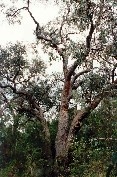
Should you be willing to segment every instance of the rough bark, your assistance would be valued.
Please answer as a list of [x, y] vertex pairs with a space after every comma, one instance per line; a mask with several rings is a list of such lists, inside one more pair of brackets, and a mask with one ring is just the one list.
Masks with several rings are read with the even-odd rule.
[[[76, 133], [78, 133], [78, 132], [82, 126], [82, 123], [84, 119], [88, 118], [90, 114], [98, 105], [105, 95], [106, 94], [102, 92], [101, 94], [97, 95], [93, 101], [87, 107], [82, 110], [78, 111], [76, 115], [73, 119], [71, 123], [69, 130], [68, 127], [68, 122], [69, 118], [68, 111], [68, 100], [66, 96], [70, 95], [66, 92], [69, 91], [65, 89], [67, 84], [64, 87], [62, 95], [62, 103], [60, 112], [60, 116], [59, 120], [57, 137], [56, 142], [56, 159], [58, 163], [59, 168], [58, 172], [58, 176], [68, 176], [69, 174], [68, 165], [69, 167], [69, 152], [73, 144], [72, 144]], [[61, 167], [62, 165], [63, 169], [61, 170], [60, 166]], [[70, 87], [69, 90], [70, 92]]]
[[70, 90], [70, 81], [66, 81], [64, 85], [64, 86], [61, 98], [61, 103], [60, 114], [58, 126], [58, 130], [56, 140], [56, 155], [57, 159], [59, 157], [65, 157], [66, 155], [66, 143], [68, 132], [68, 117], [69, 119], [68, 110], [68, 104], [69, 106], [68, 101], [69, 103], [68, 98]]

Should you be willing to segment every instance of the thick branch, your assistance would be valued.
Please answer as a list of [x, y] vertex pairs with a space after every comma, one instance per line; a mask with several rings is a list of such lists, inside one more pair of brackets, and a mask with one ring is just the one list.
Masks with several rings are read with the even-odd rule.
[[[37, 39], [39, 39], [40, 41], [40, 39], [45, 41], [48, 42], [49, 42], [50, 46], [51, 47], [55, 49], [62, 58], [64, 58], [63, 51], [63, 49], [58, 47], [60, 46], [54, 42], [51, 38], [43, 35], [44, 34], [39, 34], [37, 29], [36, 35]], [[37, 26], [37, 28], [38, 28], [38, 27]]]
[[50, 135], [47, 123], [45, 118], [44, 117], [43, 111], [42, 110], [38, 104], [37, 103], [35, 98], [30, 94], [24, 90], [19, 90], [21, 91], [15, 90], [17, 89], [10, 85], [5, 85], [3, 86], [0, 82], [0, 88], [6, 89], [4, 88], [10, 88], [13, 92], [14, 93], [21, 96], [24, 96], [24, 100], [25, 98], [28, 102], [30, 106], [30, 109], [28, 108], [23, 107], [23, 106], [20, 108], [19, 109], [23, 111], [27, 111], [29, 112], [37, 118], [37, 121], [38, 119], [41, 123], [43, 127], [43, 132], [44, 132], [47, 139], [49, 142]]
[[91, 72], [89, 71], [91, 70], [87, 69], [85, 70], [84, 70], [74, 75], [71, 82], [72, 85], [72, 87], [75, 82], [77, 78], [86, 73]]
[[28, 12], [33, 20], [35, 24], [40, 26], [36, 19], [34, 17], [29, 9], [30, 8], [27, 8]]
[[14, 94], [16, 92], [16, 88], [10, 85], [2, 85], [0, 82], [0, 88], [7, 89], [5, 88], [10, 88], [13, 92]]
[[64, 57], [63, 58], [63, 66], [64, 78], [66, 79], [68, 71], [68, 67], [67, 69], [68, 63], [68, 58]]
[[29, 8], [27, 8], [28, 12], [36, 25], [36, 35], [37, 39], [39, 39], [40, 41], [40, 39], [45, 41], [49, 43], [50, 47], [54, 48], [63, 59], [64, 61], [63, 49], [59, 48], [59, 45], [53, 41], [51, 37], [48, 37], [43, 34], [42, 33], [42, 29], [40, 25], [33, 15], [31, 11], [30, 12]]
[[86, 46], [89, 51], [91, 46], [91, 41], [93, 33], [95, 29], [95, 27], [92, 21], [91, 24], [90, 28], [89, 33], [86, 39]]
[[116, 63], [112, 71], [112, 83], [114, 83], [115, 69], [116, 71], [117, 65]]
[[89, 20], [91, 25], [90, 26], [89, 34], [88, 35], [86, 39], [86, 47], [88, 51], [90, 51], [91, 45], [91, 41], [93, 33], [95, 29], [95, 26], [93, 22], [93, 13], [94, 13], [91, 8], [92, 8], [91, 5], [91, 1], [90, 0], [86, 0], [87, 4], [87, 9], [86, 14], [87, 12], [87, 17]]
[[65, 41], [63, 37], [62, 36], [62, 32], [64, 24], [64, 22], [66, 22], [69, 14], [70, 12], [70, 7], [68, 5], [68, 9], [67, 14], [63, 15], [63, 20], [61, 24], [59, 32], [61, 40], [61, 43], [64, 43]]
[[115, 96], [116, 92], [115, 94], [114, 89], [117, 89], [117, 82], [113, 82], [115, 83], [108, 86], [107, 87], [106, 89], [102, 90], [102, 92], [98, 94], [90, 104], [83, 110], [78, 111], [77, 115], [74, 118], [71, 124], [69, 132], [67, 141], [66, 145], [67, 147], [67, 151], [68, 151], [70, 147], [73, 140], [74, 136], [80, 129], [82, 125], [82, 121], [87, 118], [88, 118], [89, 114], [90, 116], [91, 111], [95, 109], [98, 106], [102, 99], [108, 95], [111, 96], [114, 94]]
[[27, 3], [29, 9], [30, 1], [31, 0], [27, 0]]
[[5, 85], [2, 85], [0, 82], [0, 88], [7, 89], [5, 88], [10, 88], [13, 92], [14, 93], [21, 96], [25, 96], [25, 97], [30, 104], [33, 105], [33, 108], [36, 108], [39, 112], [40, 108], [40, 107], [36, 102], [35, 98], [30, 94], [24, 90], [18, 90], [14, 87], [9, 84]]
[[79, 64], [79, 60], [83, 59], [81, 60], [84, 61], [85, 61], [86, 58], [89, 54], [91, 45], [91, 41], [93, 33], [95, 29], [95, 25], [93, 23], [93, 14], [90, 14], [89, 18], [90, 20], [90, 24], [91, 22], [89, 33], [87, 37], [86, 38], [86, 48], [83, 54], [82, 52], [80, 57], [82, 58], [78, 58], [73, 64], [70, 68], [68, 72], [68, 78], [72, 78], [71, 77], [73, 74], [75, 70]]
[[85, 52], [80, 55], [82, 55], [81, 58], [78, 58], [69, 69], [68, 72], [67, 78], [70, 80], [72, 75], [74, 75], [74, 72], [77, 67], [79, 64], [79, 60], [83, 59], [81, 60], [84, 61], [88, 55], [90, 53], [86, 51]]
[[13, 83], [14, 83], [16, 79], [20, 72], [21, 67], [19, 63], [18, 69], [15, 74], [13, 79]]

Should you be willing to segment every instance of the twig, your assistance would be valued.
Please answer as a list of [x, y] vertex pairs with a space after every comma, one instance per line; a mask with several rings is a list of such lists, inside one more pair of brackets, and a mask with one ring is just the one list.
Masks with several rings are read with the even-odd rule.
[[7, 15], [13, 17], [11, 16], [15, 16], [15, 13], [16, 15], [19, 11], [24, 9], [27, 10], [27, 7], [23, 7], [18, 9], [12, 14]]

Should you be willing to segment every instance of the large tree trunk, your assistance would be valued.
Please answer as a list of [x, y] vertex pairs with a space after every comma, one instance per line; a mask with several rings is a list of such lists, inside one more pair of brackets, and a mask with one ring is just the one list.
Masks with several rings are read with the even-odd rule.
[[61, 96], [61, 100], [60, 115], [58, 125], [58, 130], [56, 140], [56, 156], [57, 158], [66, 156], [66, 144], [68, 133], [68, 122], [69, 118], [68, 111], [69, 102], [68, 99], [70, 88], [70, 82], [71, 81], [67, 80], [64, 85], [63, 91]]
[[[58, 130], [56, 140], [56, 146], [55, 144], [56, 152], [56, 159], [58, 167], [58, 176], [63, 176], [65, 172], [66, 174], [67, 172], [66, 173], [66, 168], [68, 153], [66, 150], [66, 146], [68, 134], [69, 120], [68, 108], [69, 106], [69, 99], [68, 99], [70, 92], [70, 81], [68, 80], [66, 80], [64, 85], [63, 90], [61, 97], [61, 101], [60, 114], [58, 125]], [[63, 170], [61, 170], [61, 169], [62, 166], [62, 169], [65, 169]]]
[[[87, 118], [88, 118], [90, 114], [98, 105], [102, 99], [103, 98], [103, 94], [99, 94], [87, 107], [82, 110], [78, 111], [76, 115], [73, 119], [70, 125], [69, 126], [69, 122], [68, 105], [69, 105], [68, 100], [68, 95], [69, 95], [66, 91], [66, 85], [65, 85], [63, 90], [61, 104], [60, 116], [59, 120], [57, 136], [56, 141], [56, 159], [58, 167], [58, 176], [63, 177], [69, 176], [69, 168], [68, 170], [69, 162], [69, 152], [72, 146], [74, 138], [76, 134], [80, 129], [82, 125], [82, 121]], [[62, 171], [61, 169], [62, 166]]]

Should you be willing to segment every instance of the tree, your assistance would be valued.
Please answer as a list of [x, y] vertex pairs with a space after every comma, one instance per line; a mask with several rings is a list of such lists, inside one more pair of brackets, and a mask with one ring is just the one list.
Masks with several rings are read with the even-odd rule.
[[[25, 47], [18, 43], [14, 45], [9, 45], [8, 48], [1, 48], [1, 70], [0, 68], [1, 75], [0, 79], [1, 83], [1, 93], [0, 91], [1, 101], [0, 105], [1, 111], [0, 119], [1, 125], [1, 142], [0, 146], [1, 160], [1, 168], [5, 170], [1, 170], [1, 176], [9, 176], [15, 174], [21, 176], [33, 175], [33, 172], [37, 174], [40, 167], [40, 176], [43, 171], [43, 175], [49, 174], [49, 170], [49, 168], [47, 172], [44, 171], [43, 167], [50, 168], [50, 164], [52, 163], [50, 149], [50, 142], [48, 142], [48, 136], [46, 140], [45, 135], [47, 132], [49, 136], [48, 122], [46, 122], [47, 128], [45, 130], [38, 119], [40, 119], [40, 114], [33, 106], [33, 102], [29, 98], [34, 99], [35, 104], [40, 104], [46, 112], [55, 104], [55, 98], [51, 96], [51, 86], [48, 82], [47, 76], [45, 80], [41, 75], [45, 76], [45, 64], [39, 59], [37, 62], [34, 57], [33, 64], [27, 61], [27, 57]], [[44, 112], [41, 112], [42, 117]], [[38, 169], [36, 168], [38, 164]]]
[[[75, 136], [79, 131], [82, 125], [83, 120], [88, 118], [90, 114], [100, 103], [107, 94], [111, 97], [116, 95], [117, 83], [116, 76], [115, 78], [117, 65], [116, 61], [117, 57], [116, 48], [117, 44], [116, 37], [116, 12], [115, 10], [117, 5], [115, 0], [107, 1], [101, 0], [96, 2], [88, 0], [78, 1], [67, 1], [63, 2], [65, 9], [63, 9], [63, 16], [57, 19], [55, 24], [51, 23], [46, 26], [41, 26], [34, 16], [30, 9], [31, 2], [28, 0], [26, 6], [19, 9], [11, 8], [11, 10], [7, 11], [7, 16], [11, 20], [21, 12], [21, 10], [26, 10], [34, 22], [35, 24], [35, 33], [38, 43], [42, 43], [45, 51], [52, 56], [51, 59], [56, 57], [62, 60], [63, 76], [63, 87], [61, 94], [60, 111], [58, 121], [58, 127], [56, 139], [55, 146], [56, 153], [55, 154], [54, 161], [57, 162], [57, 166], [63, 166], [63, 168], [58, 168], [58, 176], [65, 176], [70, 172], [67, 168], [69, 161], [69, 152], [73, 142]], [[36, 96], [32, 96], [25, 86], [23, 89], [16, 87], [16, 80], [20, 77], [20, 73], [22, 68], [18, 63], [18, 69], [16, 65], [16, 67], [18, 72], [9, 73], [2, 74], [5, 78], [7, 82], [1, 82], [0, 87], [3, 89], [11, 89], [14, 95], [15, 94], [27, 101], [30, 108], [27, 109], [25, 104], [21, 107], [20, 111], [29, 112], [39, 120], [42, 125], [45, 136], [51, 153], [50, 136], [48, 126], [39, 102], [37, 100]], [[78, 90], [82, 91], [80, 97], [84, 102], [80, 110], [76, 110], [75, 115], [69, 123], [69, 117], [70, 103], [73, 99], [74, 104], [76, 100], [75, 96]], [[83, 34], [85, 36], [85, 40], [79, 40]], [[74, 36], [76, 37], [75, 41], [71, 40]], [[73, 61], [71, 65], [69, 65], [69, 60]], [[96, 61], [99, 65], [99, 67], [96, 67]], [[80, 101], [78, 101], [76, 105], [80, 105]]]

